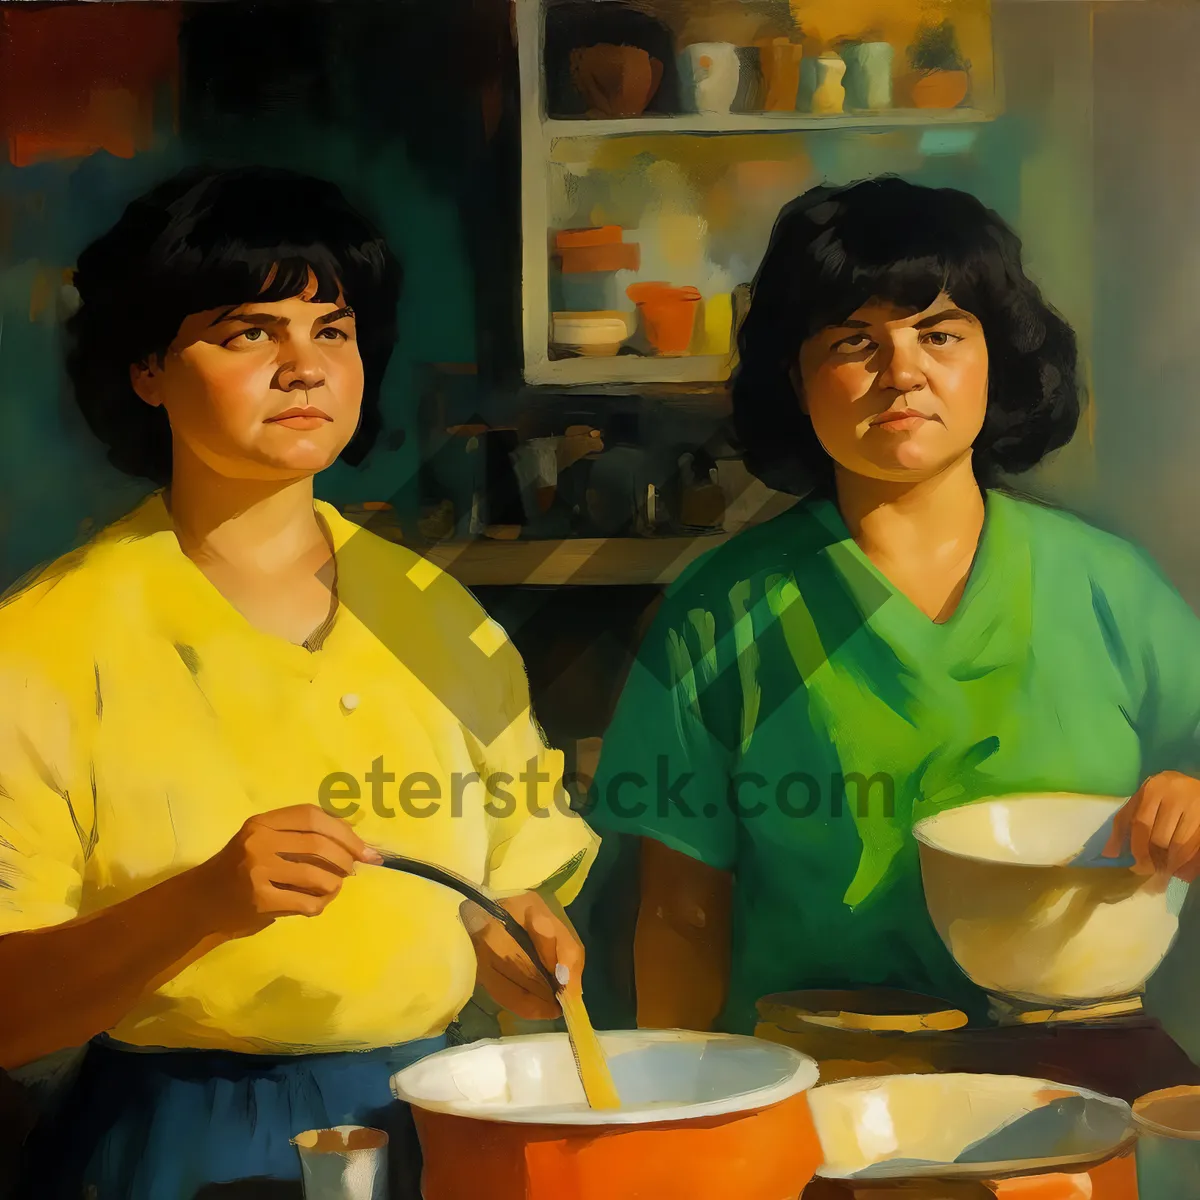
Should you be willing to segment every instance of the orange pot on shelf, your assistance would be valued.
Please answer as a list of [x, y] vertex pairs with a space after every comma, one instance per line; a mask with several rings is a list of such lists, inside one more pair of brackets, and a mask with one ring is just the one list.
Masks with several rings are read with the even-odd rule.
[[621, 226], [609, 226], [568, 229], [558, 231], [555, 236], [555, 244], [558, 249], [574, 249], [619, 244], [623, 241], [623, 230]]
[[965, 70], [938, 70], [923, 73], [917, 77], [911, 88], [912, 101], [915, 107], [927, 109], [952, 109], [961, 104], [966, 97], [969, 89], [969, 76]]
[[640, 266], [640, 244], [618, 242], [591, 246], [566, 246], [557, 251], [563, 274], [597, 273], [624, 270], [636, 271]]
[[765, 95], [762, 106], [765, 111], [794, 111], [797, 107], [797, 100], [801, 77], [803, 45], [790, 42], [786, 37], [760, 41], [757, 45], [765, 88]]
[[687, 354], [692, 342], [697, 310], [702, 294], [694, 287], [673, 287], [667, 283], [650, 282], [631, 285], [626, 291], [627, 296], [636, 306], [641, 316], [647, 340], [657, 353], [666, 356], [679, 356]]

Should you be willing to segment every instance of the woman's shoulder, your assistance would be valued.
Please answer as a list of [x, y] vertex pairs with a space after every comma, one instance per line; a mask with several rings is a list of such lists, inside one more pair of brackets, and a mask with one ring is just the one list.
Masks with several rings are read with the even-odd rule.
[[152, 496], [81, 544], [47, 562], [43, 562], [21, 576], [0, 595], [0, 648], [16, 644], [32, 646], [42, 639], [60, 645], [74, 641], [96, 626], [114, 588], [129, 596], [128, 582], [144, 563], [150, 536], [160, 531], [162, 523], [154, 517], [156, 496]]
[[792, 575], [799, 565], [841, 539], [834, 524], [829, 519], [829, 502], [819, 498], [805, 498], [798, 500], [776, 516], [738, 532], [701, 554], [683, 570], [667, 591], [668, 602], [689, 607], [724, 607], [731, 603], [741, 604], [756, 588], [767, 587], [772, 579]]
[[476, 597], [448, 571], [413, 548], [383, 537], [343, 516], [334, 507], [322, 503], [318, 507], [332, 531], [339, 564], [339, 588], [342, 599], [351, 606], [370, 603], [372, 609], [391, 614], [390, 620], [409, 620], [416, 616], [426, 623], [433, 621], [439, 626], [465, 629], [468, 636], [487, 616]]
[[1032, 550], [1042, 557], [1107, 575], [1125, 570], [1161, 572], [1147, 551], [1134, 541], [1108, 529], [1076, 512], [1040, 498], [1011, 491], [994, 491], [991, 499], [1003, 506], [1020, 527]]
[[475, 596], [448, 572], [411, 548], [382, 537], [348, 520], [326, 505], [321, 510], [334, 533], [340, 601], [391, 655], [438, 693], [453, 694], [455, 710], [489, 702], [498, 694], [520, 693], [525, 676], [522, 660], [507, 632], [488, 613]]
[[1137, 622], [1149, 606], [1181, 609], [1186, 603], [1160, 563], [1140, 544], [1074, 512], [1037, 498], [1009, 493], [1000, 498], [1029, 545], [1035, 581], [1045, 580], [1042, 595], [1053, 595], [1066, 601], [1077, 595], [1092, 612], [1107, 611]]
[[0, 687], [24, 698], [19, 709], [27, 720], [33, 711], [43, 714], [62, 704], [79, 715], [94, 706], [96, 662], [113, 618], [129, 619], [146, 591], [147, 535], [152, 532], [145, 502], [77, 547], [33, 569], [8, 588], [0, 598]]

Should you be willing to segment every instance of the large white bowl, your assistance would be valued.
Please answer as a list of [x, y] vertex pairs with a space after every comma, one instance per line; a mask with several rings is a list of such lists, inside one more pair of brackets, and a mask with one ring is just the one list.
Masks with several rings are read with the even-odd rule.
[[1178, 914], [1187, 889], [1184, 883], [1134, 874], [1126, 857], [1114, 864], [1100, 855], [1123, 799], [1103, 796], [1035, 795], [976, 802], [929, 817], [915, 825], [927, 908], [939, 935], [963, 971], [988, 993], [1026, 1003], [1060, 1008], [1108, 1002], [1135, 996], [1168, 952], [1178, 931]]
[[623, 1105], [618, 1110], [591, 1110], [585, 1099], [568, 1038], [563, 1034], [539, 1034], [484, 1041], [446, 1050], [422, 1060], [393, 1077], [391, 1090], [398, 1098], [427, 1111], [508, 1123], [567, 1125], [631, 1125], [718, 1116], [773, 1105], [811, 1087], [819, 1077], [815, 1061], [793, 1049], [752, 1037], [667, 1030], [600, 1032], [599, 1038]]
[[830, 1179], [891, 1180], [923, 1178], [980, 1179], [1083, 1169], [1107, 1160], [1133, 1142], [1136, 1132], [1129, 1106], [1119, 1100], [1081, 1089], [1021, 1076], [954, 1074], [904, 1075], [843, 1081], [819, 1086], [808, 1097], [825, 1161], [817, 1174]]

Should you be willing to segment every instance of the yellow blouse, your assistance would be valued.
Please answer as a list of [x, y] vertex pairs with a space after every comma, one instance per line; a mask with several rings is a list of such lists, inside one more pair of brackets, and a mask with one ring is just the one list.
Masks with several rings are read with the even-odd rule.
[[[0, 607], [0, 934], [60, 923], [118, 902], [210, 857], [255, 813], [322, 799], [371, 845], [441, 864], [503, 896], [554, 881], [560, 903], [575, 897], [599, 842], [566, 804], [561, 754], [548, 748], [531, 712], [526, 675], [515, 648], [466, 590], [426, 560], [351, 524], [328, 505], [317, 504], [334, 538], [340, 606], [320, 650], [311, 651], [254, 628], [182, 553], [161, 496], [155, 495], [80, 550], [61, 559]], [[367, 1048], [438, 1034], [456, 1015], [474, 991], [475, 960], [454, 893], [390, 870], [361, 865], [320, 917], [284, 917], [256, 935], [222, 944], [163, 985], [109, 1032], [134, 1045], [281, 1052]]]

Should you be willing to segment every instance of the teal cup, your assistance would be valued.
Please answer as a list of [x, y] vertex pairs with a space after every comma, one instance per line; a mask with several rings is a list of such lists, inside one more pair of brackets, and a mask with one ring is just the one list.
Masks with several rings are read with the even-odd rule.
[[1200, 1087], [1182, 1086], [1149, 1093], [1137, 1100], [1132, 1107], [1138, 1134], [1136, 1161], [1139, 1200], [1182, 1200], [1186, 1197], [1200, 1197]]

